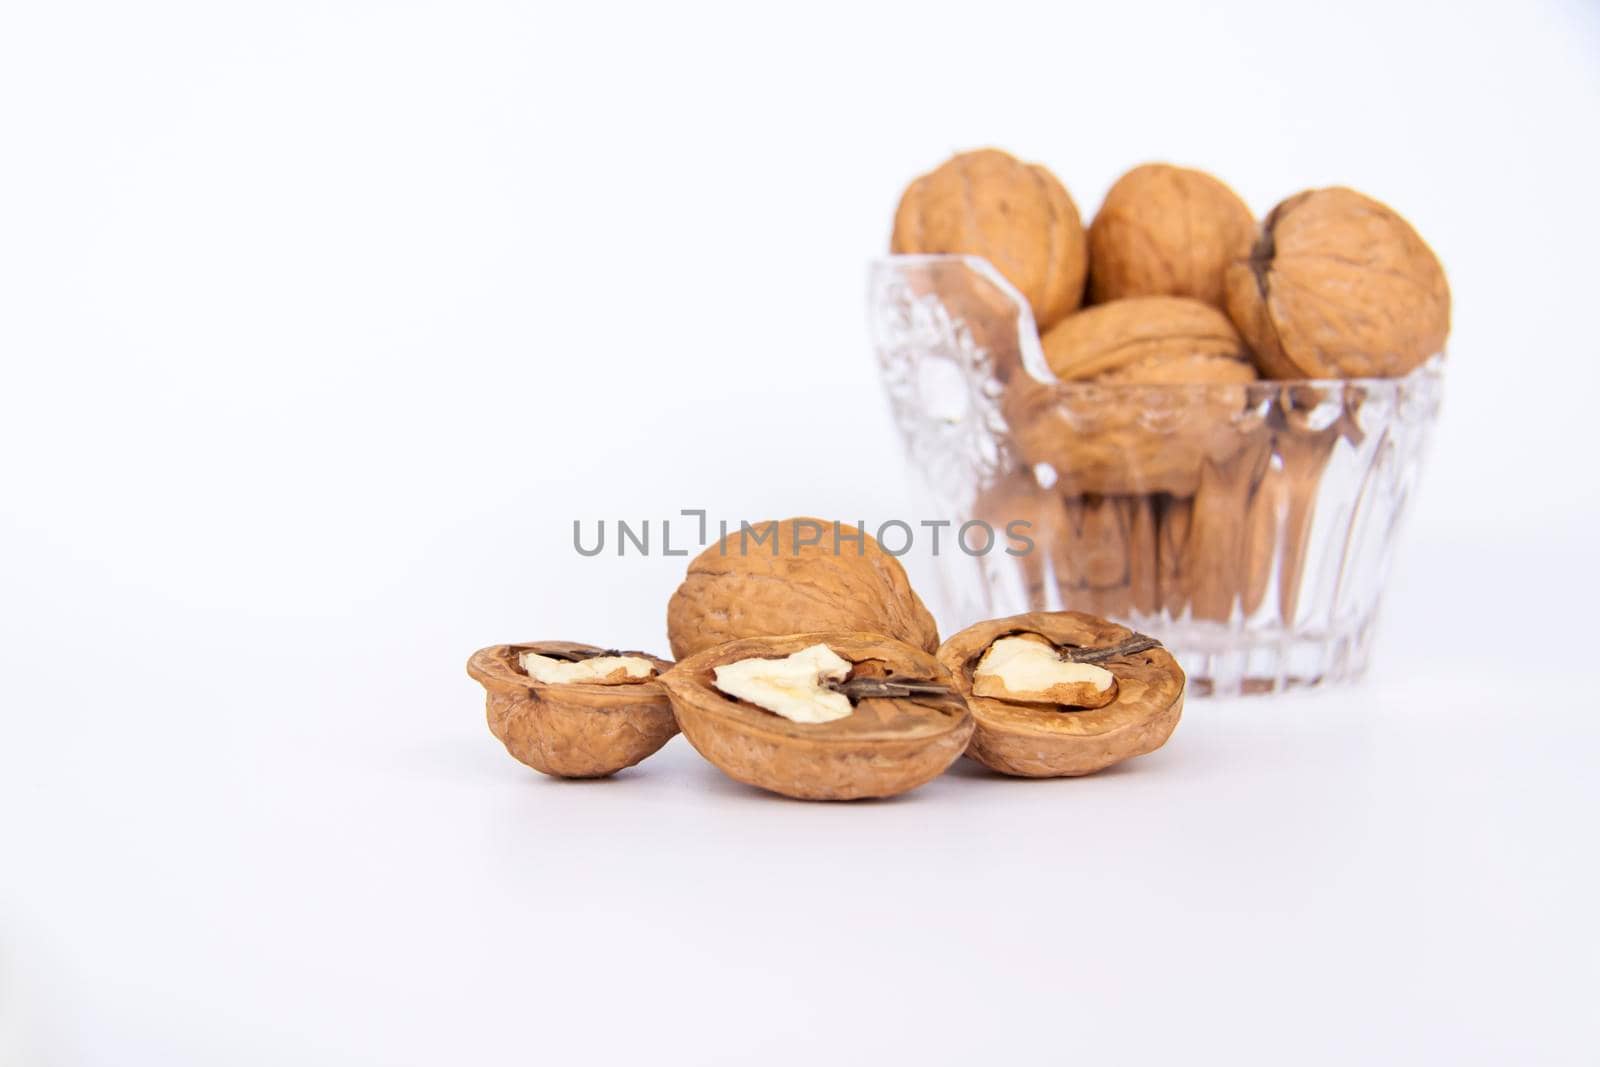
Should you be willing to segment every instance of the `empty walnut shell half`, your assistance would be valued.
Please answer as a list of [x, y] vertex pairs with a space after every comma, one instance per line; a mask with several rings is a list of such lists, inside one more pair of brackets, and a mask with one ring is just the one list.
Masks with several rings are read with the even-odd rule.
[[1088, 263], [1087, 239], [1076, 205], [1062, 184], [1043, 166], [1024, 163], [995, 148], [958, 154], [937, 169], [915, 180], [905, 191], [896, 212], [890, 250], [896, 253], [941, 253], [978, 255], [989, 261], [1029, 302], [1038, 328], [1047, 328], [1073, 311], [1081, 303]]
[[1080, 658], [1088, 651], [1138, 647], [1137, 634], [1123, 626], [1079, 612], [1037, 612], [982, 622], [947, 639], [937, 654], [972, 709], [977, 726], [966, 754], [986, 767], [1005, 774], [1028, 777], [1082, 776], [1159, 748], [1172, 733], [1180, 717], [1185, 690], [1185, 675], [1172, 656], [1158, 645], [1105, 658], [1087, 657], [1115, 675], [1116, 698], [1103, 707], [1077, 710], [1050, 704], [996, 699], [974, 695], [974, 673], [988, 649], [1003, 637], [1034, 634]]
[[673, 655], [678, 659], [737, 638], [832, 630], [871, 632], [901, 640], [932, 653], [940, 643], [934, 619], [912, 588], [900, 562], [864, 530], [831, 522], [805, 517], [763, 522], [731, 533], [706, 549], [690, 563], [685, 579], [669, 601], [667, 627]]
[[1273, 378], [1333, 378], [1402, 376], [1443, 349], [1450, 323], [1450, 295], [1443, 269], [1431, 249], [1402, 217], [1383, 204], [1343, 187], [1302, 192], [1278, 205], [1268, 216], [1249, 258], [1228, 268], [1226, 302], [1228, 313], [1253, 349], [1263, 372]]
[[[879, 635], [856, 632], [825, 632], [736, 640], [684, 659], [663, 679], [684, 734], [699, 753], [733, 779], [793, 798], [834, 800], [893, 796], [918, 787], [942, 773], [967, 748], [974, 720], [945, 669], [931, 653]], [[778, 660], [821, 644], [850, 665], [844, 689], [865, 685], [869, 694], [851, 697], [852, 712], [826, 722], [797, 722], [718, 689], [716, 668], [757, 659]], [[872, 687], [888, 683], [911, 683], [920, 691], [906, 695], [872, 696]]]
[[[486, 689], [488, 726], [513, 757], [543, 773], [566, 778], [601, 778], [638, 763], [661, 748], [678, 730], [661, 678], [673, 664], [643, 652], [621, 652], [570, 642], [548, 641], [487, 647], [471, 655], [466, 671]], [[631, 679], [624, 668], [610, 672], [604, 681], [538, 681], [522, 666], [525, 655], [576, 665], [602, 657], [620, 657], [649, 664], [645, 676]]]
[[1191, 297], [1221, 308], [1228, 265], [1249, 255], [1256, 233], [1255, 215], [1231, 188], [1206, 172], [1163, 164], [1147, 164], [1129, 171], [1112, 186], [1090, 228], [1090, 297], [1095, 304], [1137, 296], [1166, 295]]

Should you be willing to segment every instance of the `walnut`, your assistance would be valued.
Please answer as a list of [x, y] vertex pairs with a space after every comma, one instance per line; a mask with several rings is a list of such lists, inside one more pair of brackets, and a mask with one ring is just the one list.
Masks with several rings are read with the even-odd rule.
[[855, 527], [807, 517], [763, 522], [729, 534], [691, 561], [686, 577], [669, 601], [667, 627], [674, 656], [680, 659], [732, 639], [831, 630], [849, 630], [881, 634], [933, 652], [940, 643], [933, 618], [910, 585], [902, 565], [871, 536]]
[[1431, 249], [1402, 217], [1383, 204], [1343, 187], [1304, 192], [1282, 202], [1269, 214], [1249, 258], [1230, 267], [1226, 277], [1228, 313], [1250, 343], [1264, 373], [1277, 379], [1402, 376], [1442, 349], [1449, 329], [1450, 297], [1444, 271]]
[[904, 193], [896, 213], [890, 251], [897, 253], [944, 253], [982, 256], [1001, 272], [1030, 304], [1037, 327], [1044, 330], [1069, 314], [1081, 304], [1088, 261], [1087, 240], [1077, 208], [1063, 185], [1045, 167], [1024, 163], [995, 148], [958, 154], [935, 170], [915, 180]]
[[965, 750], [973, 729], [972, 715], [942, 664], [929, 652], [874, 634], [836, 631], [738, 640], [707, 649], [680, 662], [663, 680], [684, 733], [695, 749], [732, 779], [799, 799], [848, 799], [892, 796], [921, 785], [942, 773]]
[[1067, 561], [1056, 566], [1059, 600], [1054, 606], [1068, 607], [1107, 617], [1126, 617], [1135, 612], [1153, 614], [1159, 598], [1156, 545], [1158, 533], [1155, 505], [1163, 496], [1108, 496], [1084, 494], [1064, 498], [1060, 503], [1067, 522], [1057, 553]]
[[468, 673], [486, 688], [489, 729], [516, 759], [544, 773], [567, 778], [603, 777], [639, 762], [663, 746], [678, 730], [666, 692], [659, 679], [673, 664], [645, 653], [605, 650], [589, 645], [553, 641], [490, 647], [474, 652], [467, 665]]
[[1193, 298], [1146, 295], [1094, 306], [1061, 322], [1043, 335], [1041, 342], [1049, 367], [1061, 380], [1093, 380], [1107, 382], [1191, 384], [1248, 382], [1258, 377], [1245, 344], [1226, 316], [1214, 307]]
[[1018, 469], [1005, 473], [977, 494], [971, 508], [973, 518], [988, 522], [996, 530], [1013, 529], [1031, 542], [1023, 553], [1009, 561], [1022, 578], [1022, 591], [1030, 606], [1038, 608], [1060, 606], [1049, 602], [1048, 598], [1054, 595], [1062, 569], [1068, 564], [1065, 549], [1063, 506], [1059, 495], [1041, 487], [1032, 471]]
[[1069, 607], [1108, 617], [1127, 617], [1132, 611], [1153, 615], [1159, 606], [1157, 502], [1166, 497], [1147, 495], [1121, 497], [1066, 493], [1060, 485], [1077, 480], [1070, 472], [1046, 488], [1029, 471], [1013, 472], [980, 493], [974, 505], [974, 517], [985, 519], [997, 528], [1018, 519], [1030, 523], [1023, 532], [1034, 543], [1031, 550], [1013, 560], [1027, 604], [1033, 611]]
[[[1174, 297], [1140, 297], [1094, 306], [1073, 316], [1046, 333], [1042, 342], [1047, 361], [1062, 382], [1042, 382], [1021, 374], [1007, 384], [1001, 403], [1017, 450], [1029, 465], [1047, 464], [1059, 475], [1063, 493], [1120, 495], [1165, 492], [1186, 495], [1195, 491], [1204, 462], [1224, 459], [1242, 446], [1248, 426], [1248, 388], [1257, 375], [1243, 342], [1221, 311], [1194, 299]], [[1193, 389], [1168, 389], [1176, 383]]]
[[[1027, 778], [1085, 775], [1161, 747], [1172, 733], [1181, 715], [1186, 681], [1182, 669], [1158, 642], [1108, 621], [1077, 612], [1036, 612], [976, 624], [948, 639], [937, 655], [970, 705], [976, 725], [967, 755], [992, 770]], [[977, 675], [985, 658], [1006, 639], [1022, 636], [1050, 643], [1066, 661], [1099, 665], [1114, 676], [1114, 699], [1100, 707], [1079, 709], [1050, 702], [988, 697], [976, 691]]]
[[1255, 218], [1243, 200], [1225, 184], [1205, 172], [1163, 164], [1147, 164], [1129, 171], [1111, 187], [1089, 230], [1090, 267], [1089, 294], [1094, 304], [1138, 296], [1168, 295], [1190, 297], [1222, 307], [1225, 273], [1230, 264], [1248, 255], [1256, 234]]
[[[1173, 527], [1169, 536], [1179, 537], [1170, 587], [1179, 598], [1180, 609], [1197, 618], [1225, 621], [1234, 617], [1241, 597], [1251, 595], [1251, 589], [1271, 565], [1271, 542], [1256, 541], [1250, 509], [1254, 493], [1271, 462], [1272, 444], [1269, 431], [1252, 436], [1246, 445], [1224, 460], [1204, 464], [1195, 495], [1169, 511]], [[1270, 517], [1257, 515], [1253, 520], [1265, 523]]]

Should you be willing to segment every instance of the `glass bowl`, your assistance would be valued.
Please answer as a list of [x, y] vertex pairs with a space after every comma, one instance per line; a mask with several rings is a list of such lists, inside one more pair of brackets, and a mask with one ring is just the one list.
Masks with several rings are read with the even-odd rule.
[[1404, 378], [1288, 381], [1208, 385], [1062, 383], [1049, 372], [1027, 304], [985, 259], [961, 256], [890, 256], [872, 265], [869, 298], [873, 342], [898, 430], [920, 483], [921, 505], [933, 516], [990, 527], [1003, 551], [946, 550], [936, 557], [941, 586], [928, 599], [945, 633], [984, 619], [1033, 610], [1075, 609], [1109, 617], [1160, 638], [1183, 663], [1195, 693], [1269, 692], [1354, 679], [1365, 670], [1390, 558], [1440, 403], [1443, 357], [1438, 355]]

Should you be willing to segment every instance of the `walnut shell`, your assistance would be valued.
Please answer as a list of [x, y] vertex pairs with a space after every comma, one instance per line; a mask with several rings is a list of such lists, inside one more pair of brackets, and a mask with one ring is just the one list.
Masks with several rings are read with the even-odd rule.
[[[733, 639], [829, 630], [861, 631], [886, 635], [932, 652], [940, 644], [934, 619], [912, 588], [900, 562], [866, 532], [840, 523], [841, 537], [835, 553], [834, 523], [805, 517], [756, 523], [747, 537], [736, 531], [702, 551], [689, 565], [687, 575], [668, 603], [668, 640], [678, 660]], [[820, 529], [820, 544], [802, 544], [816, 538]]]
[[1256, 219], [1242, 199], [1228, 186], [1205, 172], [1163, 164], [1147, 164], [1129, 171], [1111, 187], [1089, 230], [1089, 295], [1094, 304], [1138, 296], [1165, 295], [1191, 297], [1219, 307], [1223, 303], [1225, 273], [1230, 264], [1248, 256], [1256, 235]]
[[1043, 166], [1024, 163], [995, 148], [958, 154], [938, 168], [910, 183], [897, 209], [891, 243], [891, 252], [968, 254], [984, 257], [1011, 282], [1030, 304], [1037, 326], [1043, 330], [1068, 315], [1081, 304], [1088, 262], [1087, 239], [1076, 205], [1062, 184]]
[[1450, 295], [1443, 269], [1431, 249], [1403, 218], [1383, 204], [1344, 187], [1306, 191], [1279, 204], [1268, 216], [1249, 258], [1230, 267], [1226, 279], [1228, 313], [1253, 348], [1262, 372], [1273, 378], [1329, 378], [1402, 376], [1442, 349], [1449, 331]]
[[1065, 494], [1136, 495], [1159, 492], [1187, 495], [1195, 492], [1205, 462], [1220, 462], [1242, 447], [1250, 431], [1248, 384], [1257, 377], [1242, 341], [1222, 313], [1194, 299], [1144, 296], [1099, 305], [1076, 314], [1046, 333], [1042, 341], [1047, 361], [1066, 385], [1017, 376], [1006, 387], [1000, 402], [1018, 453], [1029, 465], [1047, 464], [1057, 472]]
[[[1242, 597], [1248, 597], [1256, 574], [1270, 565], [1270, 544], [1252, 547], [1250, 507], [1254, 493], [1271, 463], [1271, 439], [1263, 432], [1225, 461], [1204, 466], [1197, 490], [1175, 522], [1183, 534], [1174, 573], [1186, 611], [1195, 618], [1225, 621], [1234, 618]], [[1256, 549], [1267, 548], [1265, 555]]]
[[1205, 463], [1224, 462], [1264, 429], [1248, 409], [1249, 394], [1245, 385], [1211, 385], [1180, 389], [1087, 383], [1059, 386], [1019, 379], [1001, 399], [1016, 450], [1030, 464], [1048, 464], [1058, 475], [1062, 492], [1070, 497], [1085, 494], [1121, 496], [1161, 493], [1188, 496], [1196, 492]]
[[1060, 551], [1069, 563], [1056, 569], [1061, 606], [1101, 616], [1127, 617], [1134, 612], [1154, 614], [1158, 598], [1155, 496], [1110, 497], [1087, 494], [1062, 500], [1063, 514], [1069, 519]]
[[[737, 640], [705, 650], [680, 662], [663, 680], [684, 734], [695, 749], [732, 779], [798, 799], [850, 799], [893, 796], [923, 784], [942, 773], [963, 752], [973, 731], [973, 718], [944, 668], [931, 653], [879, 635], [855, 632], [824, 632]], [[855, 665], [852, 675], [926, 681], [952, 687], [949, 695], [861, 699], [850, 716], [825, 723], [797, 723], [721, 693], [714, 685], [714, 667], [750, 658], [780, 658], [820, 642]]]
[[1171, 735], [1181, 715], [1186, 681], [1182, 670], [1167, 650], [1157, 647], [1104, 661], [1100, 664], [1116, 674], [1118, 698], [1103, 708], [1064, 712], [1051, 705], [1002, 701], [973, 695], [972, 676], [976, 663], [995, 640], [1015, 633], [1039, 634], [1057, 645], [1099, 648], [1115, 645], [1134, 635], [1128, 628], [1079, 612], [1035, 612], [979, 623], [949, 638], [937, 654], [970, 706], [977, 725], [966, 755], [994, 771], [1024, 777], [1081, 776], [1159, 748]]
[[978, 494], [972, 515], [988, 522], [999, 532], [1018, 519], [1030, 525], [1017, 531], [1033, 541], [1031, 549], [1013, 560], [1027, 605], [1034, 611], [1070, 608], [1105, 616], [1124, 617], [1135, 611], [1152, 614], [1158, 609], [1157, 496], [1108, 497], [1091, 494], [1066, 496], [1058, 486], [1042, 487], [1030, 473], [1016, 471]]
[[[1067, 553], [1069, 543], [1065, 535], [1067, 520], [1060, 495], [1041, 487], [1032, 473], [1024, 470], [1014, 470], [1000, 477], [977, 493], [971, 509], [973, 518], [988, 522], [1009, 546], [1012, 531], [1032, 542], [1018, 556], [1008, 557], [1008, 565], [1015, 567], [1022, 580], [1023, 591], [1029, 606], [1037, 609], [1058, 606], [1048, 599], [1055, 595], [1060, 576], [1071, 563]], [[1012, 527], [1012, 523], [1027, 524]]]
[[1247, 382], [1258, 378], [1247, 347], [1227, 317], [1214, 307], [1195, 299], [1166, 296], [1132, 297], [1093, 307], [1068, 318], [1043, 334], [1041, 341], [1047, 362], [1058, 379], [1140, 383], [1194, 384]]
[[[513, 757], [543, 773], [564, 778], [600, 778], [637, 763], [660, 749], [678, 730], [666, 692], [659, 678], [620, 684], [543, 684], [529, 677], [519, 666], [523, 652], [560, 656], [575, 653], [593, 655], [605, 651], [595, 646], [556, 641], [490, 646], [472, 654], [466, 671], [486, 689], [488, 726]], [[672, 668], [672, 663], [644, 652], [630, 651], [622, 654], [647, 658], [660, 676]]]

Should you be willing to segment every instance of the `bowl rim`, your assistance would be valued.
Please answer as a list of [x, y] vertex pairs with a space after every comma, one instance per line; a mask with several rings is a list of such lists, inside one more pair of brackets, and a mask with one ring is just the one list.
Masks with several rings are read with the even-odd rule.
[[1253, 396], [1265, 396], [1285, 388], [1331, 390], [1355, 387], [1365, 391], [1399, 391], [1410, 384], [1441, 379], [1448, 355], [1448, 346], [1431, 355], [1404, 375], [1388, 377], [1375, 376], [1323, 378], [1260, 378], [1253, 381], [1221, 383], [1165, 383], [1109, 382], [1059, 379], [1047, 366], [1030, 306], [1017, 289], [983, 256], [960, 253], [893, 253], [873, 258], [869, 268], [869, 305], [875, 305], [884, 275], [899, 274], [906, 265], [960, 263], [1000, 289], [1016, 306], [1022, 370], [1037, 384], [1063, 392], [1102, 395], [1106, 393], [1151, 392], [1172, 396], [1201, 395], [1220, 390], [1236, 397], [1241, 389]]

